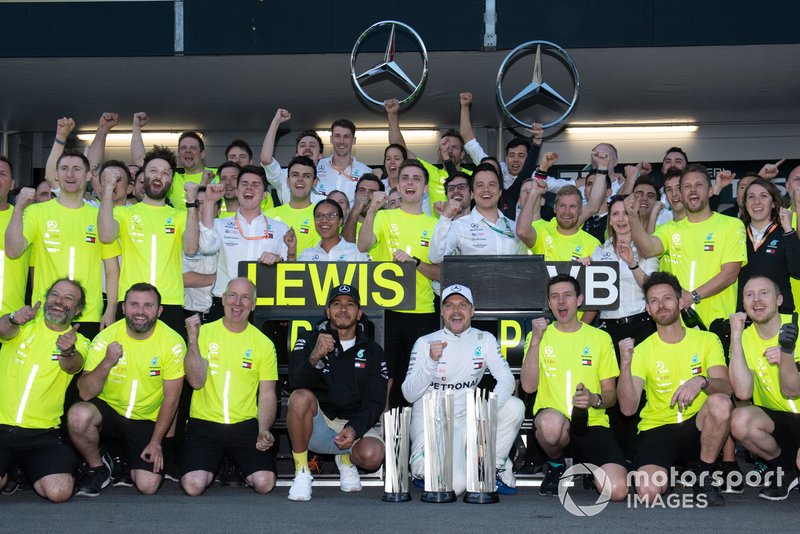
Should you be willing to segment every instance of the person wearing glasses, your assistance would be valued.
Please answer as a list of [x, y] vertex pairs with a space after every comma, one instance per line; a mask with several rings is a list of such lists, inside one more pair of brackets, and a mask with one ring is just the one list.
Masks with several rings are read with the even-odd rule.
[[[341, 237], [339, 232], [343, 223], [343, 213], [340, 204], [329, 198], [319, 202], [314, 208], [313, 212], [315, 227], [321, 239], [316, 245], [305, 249], [298, 257], [296, 261], [306, 261], [310, 262], [323, 261], [369, 261], [368, 254], [360, 252], [355, 244], [347, 241]], [[291, 257], [292, 245], [290, 242], [289, 251]]]

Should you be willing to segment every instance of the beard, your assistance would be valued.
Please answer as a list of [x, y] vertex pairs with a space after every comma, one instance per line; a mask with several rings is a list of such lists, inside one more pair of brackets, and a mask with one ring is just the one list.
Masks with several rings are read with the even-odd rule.
[[144, 191], [146, 196], [153, 200], [160, 200], [165, 199], [167, 195], [170, 188], [171, 187], [167, 187], [162, 181], [162, 186], [161, 191], [157, 192], [153, 191], [151, 181], [146, 178], [144, 184]]
[[54, 311], [52, 305], [44, 304], [44, 316], [47, 321], [56, 325], [65, 326], [70, 324], [75, 315], [72, 308], [66, 308], [62, 311]]
[[652, 317], [653, 321], [658, 325], [663, 326], [668, 326], [674, 323], [679, 320], [680, 310], [670, 310], [669, 314], [665, 316], [659, 316], [657, 311]]
[[126, 315], [125, 319], [127, 327], [132, 331], [139, 334], [144, 333], [152, 329], [155, 325], [158, 319], [157, 317], [150, 319], [145, 320], [143, 323], [136, 323], [133, 316]]

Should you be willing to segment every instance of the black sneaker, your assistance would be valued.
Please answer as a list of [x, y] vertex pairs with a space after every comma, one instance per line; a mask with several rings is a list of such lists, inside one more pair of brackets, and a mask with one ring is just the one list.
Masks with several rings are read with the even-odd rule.
[[8, 475], [6, 484], [0, 492], [3, 495], [11, 495], [18, 491], [25, 489], [26, 483], [25, 485], [26, 478], [22, 470], [20, 465], [16, 463], [10, 467], [7, 472]]
[[800, 482], [796, 476], [790, 479], [788, 479], [782, 476], [773, 476], [768, 486], [761, 490], [758, 497], [760, 498], [772, 501], [782, 501], [787, 499], [790, 493]]
[[[697, 496], [704, 495], [708, 507], [717, 506], [725, 506], [725, 499], [721, 492], [719, 487], [715, 486], [712, 477], [706, 473], [706, 477], [698, 473], [698, 477], [700, 478], [693, 488], [694, 495]], [[702, 485], [699, 481], [702, 480]]]
[[118, 455], [113, 458], [113, 468], [111, 476], [114, 487], [132, 487], [134, 483], [130, 475], [130, 470], [126, 460]]
[[722, 479], [722, 484], [719, 488], [723, 494], [740, 494], [744, 493], [745, 479], [744, 475], [736, 462], [722, 462], [720, 467]]
[[244, 483], [241, 471], [237, 466], [228, 459], [224, 458], [221, 463], [218, 473], [219, 484], [224, 487], [243, 487]]
[[559, 465], [557, 468], [547, 463], [547, 470], [544, 479], [539, 488], [539, 495], [558, 495], [558, 486], [560, 478], [562, 477], [566, 469], [566, 465]]
[[77, 496], [94, 497], [98, 496], [102, 489], [106, 488], [111, 482], [111, 474], [113, 470], [113, 460], [108, 453], [104, 453], [101, 459], [103, 464], [98, 467], [88, 469], [81, 478], [78, 484]]

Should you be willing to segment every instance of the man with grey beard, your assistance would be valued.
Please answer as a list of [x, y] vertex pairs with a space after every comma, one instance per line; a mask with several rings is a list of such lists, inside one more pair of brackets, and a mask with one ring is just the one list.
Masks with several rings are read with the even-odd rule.
[[161, 484], [164, 462], [162, 442], [174, 419], [184, 379], [183, 361], [186, 353], [186, 346], [181, 336], [158, 319], [162, 311], [160, 292], [148, 283], [136, 283], [127, 290], [122, 307], [124, 317], [101, 332], [93, 341], [82, 376], [77, 381], [82, 402], [73, 405], [68, 414], [68, 423], [71, 440], [90, 468], [79, 481], [76, 495], [94, 497], [111, 482], [112, 463], [108, 453], [101, 456], [99, 445], [101, 438], [118, 438], [127, 452], [131, 479], [139, 491], [145, 494], [154, 494]]

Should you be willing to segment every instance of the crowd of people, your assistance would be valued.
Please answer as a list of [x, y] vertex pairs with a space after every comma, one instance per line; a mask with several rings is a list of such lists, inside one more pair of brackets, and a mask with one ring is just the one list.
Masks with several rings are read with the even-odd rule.
[[[386, 311], [383, 345], [371, 339], [358, 288], [346, 284], [332, 287], [320, 323], [299, 338], [289, 356], [286, 424], [295, 470], [289, 500], [308, 501], [314, 488], [310, 453], [334, 455], [342, 491], [361, 491], [359, 470], [376, 471], [385, 459], [379, 418], [387, 408], [412, 405], [411, 472], [416, 484], [424, 484], [423, 396], [432, 390], [455, 392], [454, 491], [465, 492], [466, 399], [489, 371], [499, 403], [495, 457], [498, 493], [517, 494], [512, 452], [525, 416], [534, 418], [527, 449], [540, 449], [546, 473], [538, 492], [554, 496], [566, 467], [565, 456], [602, 467], [614, 501], [626, 498], [629, 470], [643, 475], [635, 491], [652, 500], [670, 488], [658, 476], [675, 467], [694, 466], [699, 481], [694, 488], [713, 504], [724, 504], [723, 492], [741, 492], [741, 484], [720, 483], [711, 475], [737, 473], [736, 444], [770, 468], [787, 474], [761, 489], [760, 497], [782, 501], [798, 483], [800, 430], [796, 308], [800, 299], [800, 241], [797, 230], [800, 166], [786, 174], [785, 195], [774, 183], [782, 160], [739, 179], [734, 211], [716, 212], [720, 192], [737, 178], [727, 170], [712, 176], [677, 146], [666, 149], [660, 169], [644, 162], [621, 167], [615, 146], [600, 142], [589, 154], [591, 169], [575, 181], [549, 175], [560, 156], [543, 148], [541, 124], [509, 142], [501, 160], [487, 155], [473, 134], [470, 113], [472, 94], [460, 94], [460, 129], [442, 132], [436, 164], [415, 156], [403, 138], [396, 99], [384, 103], [390, 133], [382, 164], [371, 168], [355, 159], [356, 126], [346, 118], [332, 122], [329, 157], [319, 133], [308, 129], [297, 136], [295, 155], [284, 168], [274, 156], [276, 135], [292, 113], [278, 108], [265, 136], [258, 161], [246, 141], [232, 140], [219, 167], [206, 166], [204, 138], [192, 130], [181, 134], [177, 148], [143, 146], [148, 114], [134, 114], [130, 162], [105, 159], [105, 140], [120, 118], [103, 112], [94, 140], [84, 152], [68, 147], [75, 121], [60, 118], [42, 184], [17, 189], [11, 162], [0, 155], [1, 305], [0, 320], [0, 488], [9, 493], [24, 475], [39, 495], [57, 503], [76, 495], [94, 497], [110, 484], [134, 486], [145, 495], [157, 492], [165, 476], [179, 481], [187, 496], [201, 495], [214, 480], [222, 460], [230, 462], [254, 491], [267, 494], [275, 487], [279, 385], [276, 343], [250, 322], [257, 303], [254, 283], [239, 276], [239, 263], [395, 261], [415, 267], [415, 308]], [[519, 377], [514, 376], [493, 334], [471, 326], [479, 299], [463, 284], [441, 288], [441, 266], [447, 255], [541, 255], [547, 261], [619, 263], [619, 306], [614, 310], [582, 311], [583, 288], [567, 274], [529, 283], [542, 286], [550, 313], [532, 320]], [[536, 395], [526, 406], [522, 391]], [[123, 451], [113, 458], [109, 442]]]

